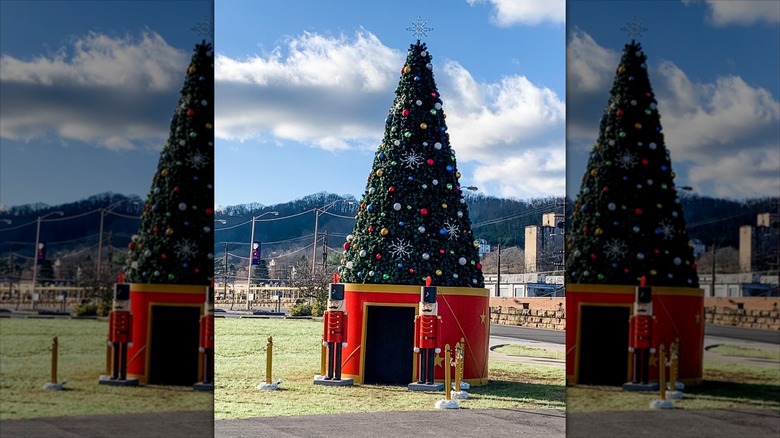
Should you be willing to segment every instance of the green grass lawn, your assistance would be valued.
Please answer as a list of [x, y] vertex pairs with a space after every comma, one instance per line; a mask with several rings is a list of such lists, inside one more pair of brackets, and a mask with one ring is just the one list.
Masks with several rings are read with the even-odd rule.
[[[435, 401], [445, 398], [443, 393], [427, 393], [408, 391], [407, 386], [359, 385], [348, 387], [334, 387], [312, 384], [313, 376], [319, 373], [322, 322], [309, 320], [251, 319], [218, 318], [216, 322], [215, 419], [314, 414], [411, 410], [434, 410]], [[565, 371], [558, 367], [536, 366], [491, 360], [489, 364], [489, 384], [481, 387], [471, 387], [469, 399], [460, 401], [461, 408], [470, 409], [493, 408], [565, 408]], [[280, 389], [275, 391], [260, 390], [256, 387], [265, 381], [265, 354], [268, 335], [274, 337], [272, 381], [282, 380]]]
[[780, 351], [769, 351], [760, 349], [728, 344], [722, 344], [708, 349], [708, 352], [714, 353], [726, 356], [746, 357], [764, 359], [768, 359], [780, 361]]
[[528, 347], [521, 345], [509, 344], [494, 348], [492, 351], [513, 356], [518, 356], [542, 358], [556, 359], [565, 360], [565, 352], [559, 351], [553, 351], [540, 348]]
[[[10, 318], [0, 318], [0, 420], [40, 417], [194, 410], [211, 410], [213, 406], [213, 394], [193, 390], [189, 387], [158, 386], [116, 387], [98, 384], [98, 377], [106, 371], [106, 339], [108, 327], [107, 321], [66, 319]], [[53, 336], [58, 336], [59, 345], [58, 366], [58, 380], [68, 380], [63, 391], [42, 390], [43, 385], [51, 379], [51, 345]]]
[[[673, 400], [675, 409], [780, 409], [780, 366], [738, 363], [705, 359], [703, 365], [703, 384], [683, 389], [683, 400]], [[567, 388], [567, 412], [644, 410], [648, 409], [650, 401], [660, 399], [660, 390], [652, 393], [624, 391], [619, 387], [576, 385]], [[740, 356], [765, 358], [767, 353], [772, 357], [772, 353], [759, 350], [730, 345], [725, 345], [717, 348], [727, 352], [738, 352]]]

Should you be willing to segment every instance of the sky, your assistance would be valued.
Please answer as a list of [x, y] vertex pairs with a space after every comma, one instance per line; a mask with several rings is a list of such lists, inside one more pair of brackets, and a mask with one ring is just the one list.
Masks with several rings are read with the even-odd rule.
[[598, 136], [599, 120], [610, 97], [609, 93], [624, 45], [632, 40], [623, 30], [635, 17], [645, 30], [636, 38], [646, 54], [650, 81], [657, 98], [661, 122], [678, 187], [689, 186], [695, 194], [739, 200], [764, 196], [780, 196], [780, 1], [580, 1], [567, 1], [567, 151], [567, 195], [573, 198], [577, 195], [589, 153]]
[[565, 190], [565, 1], [443, 0], [377, 2], [298, 0], [271, 3], [248, 0], [215, 0], [215, 110], [215, 202], [219, 207], [257, 202], [266, 206], [291, 201], [320, 191], [362, 197], [375, 152], [383, 137], [384, 120], [392, 104], [406, 53], [417, 37], [408, 29], [421, 18], [431, 30], [421, 37], [433, 57], [433, 73], [443, 102], [451, 146], [456, 153], [461, 186], [475, 186], [485, 195], [524, 199], [563, 195]]
[[1, 0], [0, 5], [0, 206], [9, 207], [40, 202], [52, 205], [76, 201], [105, 191], [146, 198], [162, 147], [167, 139], [171, 117], [178, 102], [193, 48], [203, 38], [195, 28], [201, 23], [213, 21], [213, 4], [211, 0], [153, 1], [35, 1]]

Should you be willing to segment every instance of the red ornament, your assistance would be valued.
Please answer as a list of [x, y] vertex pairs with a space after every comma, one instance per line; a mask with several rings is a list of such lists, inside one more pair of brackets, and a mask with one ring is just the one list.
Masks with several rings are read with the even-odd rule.
[[439, 250], [440, 254], [444, 254], [445, 252], [445, 250], [443, 249], [441, 249]]
[[135, 242], [130, 242], [128, 246], [131, 251], [135, 249]]
[[608, 191], [609, 193], [609, 187], [604, 186], [606, 187], [603, 188], [603, 192], [607, 193]]
[[409, 114], [409, 110], [407, 109], [403, 109], [402, 111], [402, 115], [403, 117], [407, 117]]
[[482, 269], [482, 265], [481, 263], [477, 263], [476, 266], [477, 269], [480, 270]]
[[414, 272], [415, 272], [413, 268], [410, 268], [409, 271], [410, 274], [414, 274]]
[[697, 268], [697, 264], [696, 263], [692, 263], [691, 266], [694, 270], [695, 269]]
[[379, 260], [382, 258], [381, 254], [378, 253], [376, 256], [376, 259]]
[[369, 226], [368, 231], [370, 232], [368, 233], [372, 233], [374, 232], [374, 228], [373, 226]]
[[153, 232], [155, 233], [159, 232], [159, 230], [158, 226], [154, 226], [153, 228]]
[[167, 255], [166, 253], [162, 253], [161, 255], [161, 259], [165, 260], [167, 259]]
[[641, 209], [642, 208], [636, 208], [634, 212], [635, 212], [636, 215], [641, 215], [643, 213]]
[[173, 190], [176, 194], [177, 193], [180, 191], [180, 187], [179, 186], [175, 186]]
[[188, 109], [187, 114], [188, 117], [190, 117], [194, 116], [195, 113], [193, 109]]
[[645, 159], [643, 159], [642, 158], [641, 163], [646, 166], [647, 165], [649, 164], [649, 160]]
[[345, 242], [343, 246], [345, 250], [349, 250], [350, 246], [350, 242]]
[[587, 225], [583, 227], [583, 232], [587, 234], [589, 232], [589, 228]]
[[195, 273], [199, 273], [200, 272], [199, 268], [195, 268], [194, 271]]
[[212, 215], [213, 213], [213, 209], [211, 208], [207, 208], [206, 207], [205, 212], [208, 215]]
[[434, 162], [434, 160], [432, 159], [427, 159], [426, 163], [430, 166], [433, 166]]
[[426, 215], [428, 214], [428, 210], [426, 208], [422, 208], [421, 207], [420, 212], [422, 215]]
[[436, 97], [437, 94], [434, 92], [432, 92], [431, 95], [432, 97]]
[[389, 187], [388, 191], [389, 193], [393, 193], [395, 190], [396, 189], [392, 186], [390, 187]]
[[591, 253], [590, 255], [590, 259], [592, 260], [596, 260], [597, 257], [595, 253]]
[[618, 117], [622, 117], [624, 113], [622, 109], [618, 109], [616, 112], [616, 114]]

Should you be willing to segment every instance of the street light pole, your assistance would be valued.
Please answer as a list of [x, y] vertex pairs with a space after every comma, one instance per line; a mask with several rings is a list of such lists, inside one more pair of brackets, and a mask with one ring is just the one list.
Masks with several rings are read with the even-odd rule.
[[263, 216], [267, 214], [272, 214], [278, 216], [278, 211], [272, 211], [264, 213], [257, 217], [253, 216], [251, 220], [252, 223], [251, 228], [249, 247], [248, 272], [247, 279], [246, 306], [246, 310], [250, 310], [250, 297], [252, 270], [252, 260], [254, 249], [254, 243], [255, 221]]
[[315, 214], [315, 220], [314, 235], [312, 251], [312, 264], [311, 275], [312, 279], [314, 279], [316, 267], [316, 261], [317, 257], [316, 254], [317, 248], [318, 226], [318, 219], [320, 214], [326, 212], [330, 208], [336, 204], [340, 202], [345, 202], [350, 205], [354, 203], [354, 201], [345, 199], [339, 199], [328, 204], [321, 208], [317, 207], [314, 208]]
[[[124, 199], [117, 202], [108, 206], [100, 209], [101, 218], [100, 216], [99, 239], [97, 252], [96, 275], [96, 279], [99, 283], [102, 267], [102, 248], [103, 240], [104, 218], [105, 214], [109, 212], [114, 208], [123, 203], [128, 201], [128, 199]], [[138, 204], [138, 201], [133, 201], [133, 204]]]
[[37, 281], [38, 261], [38, 254], [40, 242], [40, 229], [42, 220], [51, 215], [56, 214], [60, 216], [65, 214], [61, 211], [56, 211], [47, 214], [43, 216], [38, 216], [37, 220], [36, 235], [36, 240], [34, 252], [34, 264], [32, 284], [32, 301], [34, 306]]

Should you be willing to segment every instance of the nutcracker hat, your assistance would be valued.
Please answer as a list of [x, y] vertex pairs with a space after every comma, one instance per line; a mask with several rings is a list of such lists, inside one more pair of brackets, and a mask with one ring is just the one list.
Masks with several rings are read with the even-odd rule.
[[642, 277], [640, 282], [640, 286], [636, 287], [635, 294], [635, 302], [642, 303], [651, 303], [651, 287], [646, 286], [646, 278]]
[[436, 303], [437, 287], [433, 286], [423, 286], [421, 289], [421, 302], [426, 303]]
[[330, 283], [329, 298], [331, 300], [339, 300], [339, 301], [344, 299], [344, 292], [345, 288], [343, 283]]
[[129, 293], [130, 293], [130, 283], [116, 283], [115, 286], [114, 297], [114, 301], [126, 301], [130, 299]]

